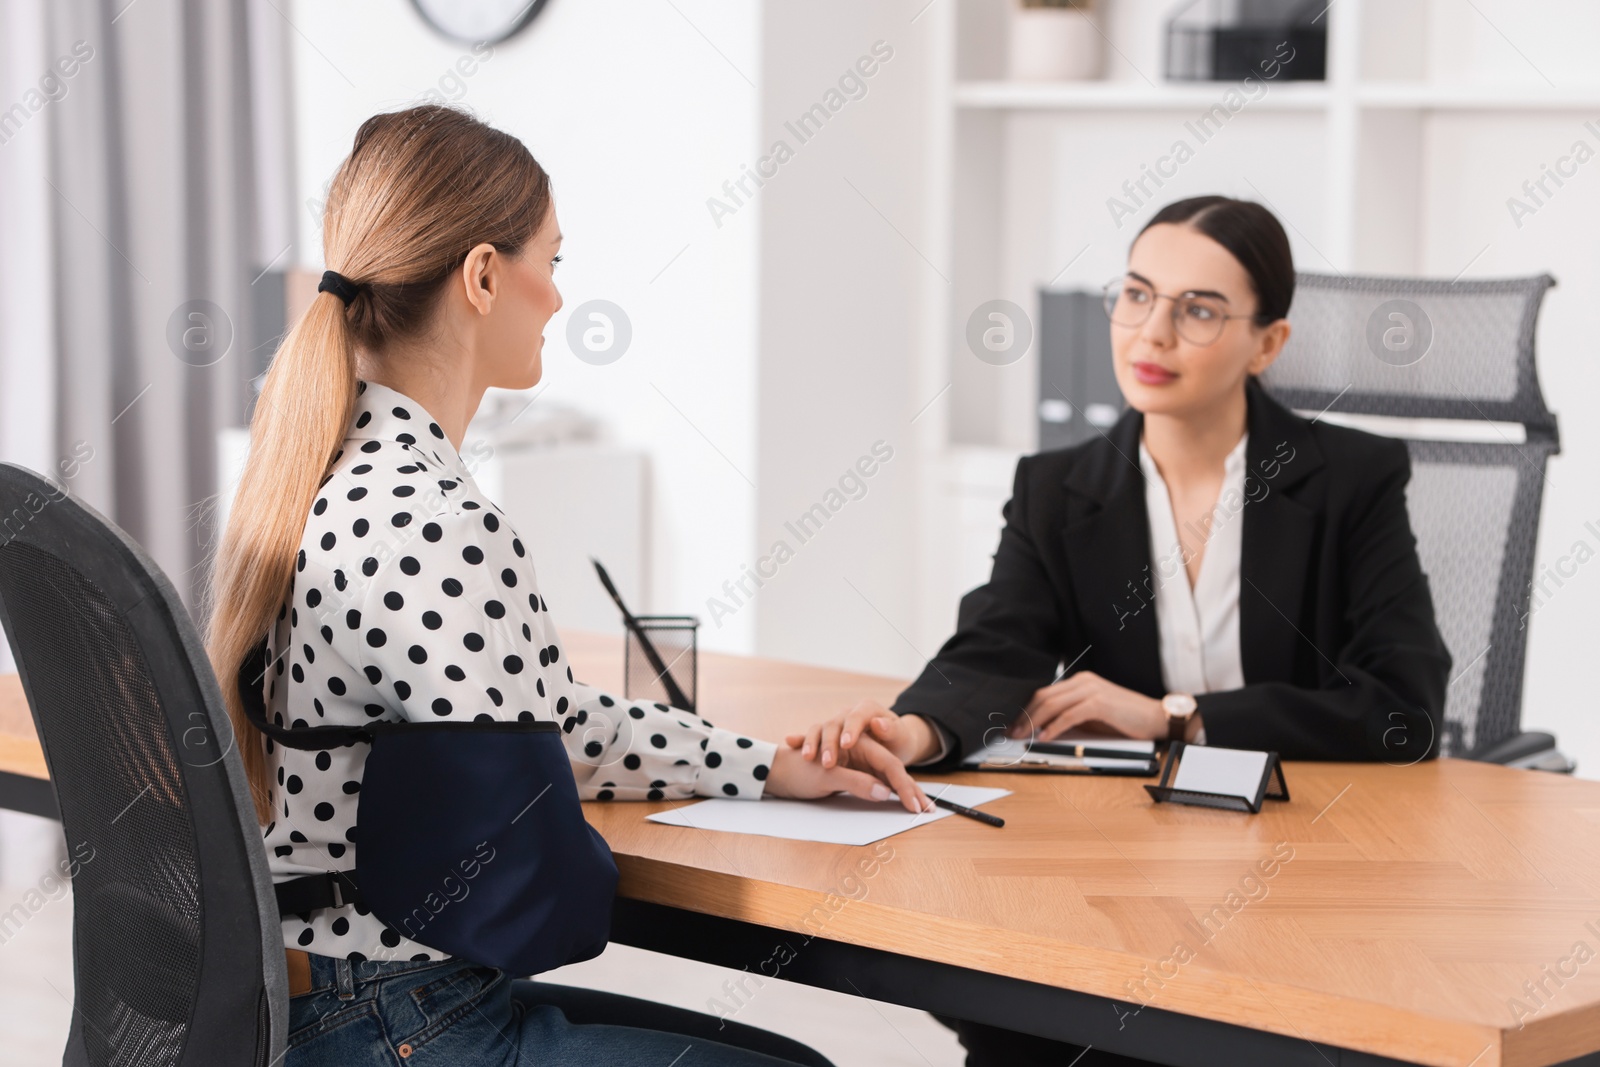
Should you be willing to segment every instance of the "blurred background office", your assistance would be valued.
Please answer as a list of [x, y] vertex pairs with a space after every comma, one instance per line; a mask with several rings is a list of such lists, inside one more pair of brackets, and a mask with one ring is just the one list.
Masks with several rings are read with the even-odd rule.
[[[635, 611], [699, 616], [699, 646], [911, 678], [951, 629], [960, 593], [984, 580], [1017, 456], [1095, 432], [1120, 410], [1093, 369], [1054, 364], [1106, 327], [1082, 315], [1046, 322], [1044, 293], [1093, 292], [1120, 271], [1130, 238], [1163, 202], [1210, 191], [1262, 201], [1286, 223], [1300, 270], [1474, 279], [1552, 273], [1536, 336], [1542, 389], [1562, 422], [1561, 451], [1548, 465], [1532, 584], [1523, 594], [1528, 643], [1522, 725], [1555, 733], [1581, 776], [1600, 776], [1600, 720], [1590, 711], [1600, 592], [1600, 421], [1587, 417], [1596, 400], [1600, 213], [1600, 9], [1577, 0], [1340, 0], [1333, 3], [959, 0], [558, 0], [463, 4], [434, 0], [3, 0], [0, 4], [0, 458], [46, 472], [144, 542], [193, 609], [230, 497], [256, 381], [320, 270], [322, 198], [362, 119], [425, 100], [454, 102], [522, 139], [552, 174], [566, 244], [558, 279], [566, 303], [546, 336], [544, 383], [527, 394], [491, 394], [468, 439], [480, 481], [529, 536], [552, 610], [566, 628], [620, 629], [585, 557], [601, 557]], [[47, 913], [0, 948], [0, 1000], [47, 1030], [71, 1010], [36, 979], [70, 992], [63, 917]], [[869, 1055], [825, 1046], [803, 1020], [748, 1019], [810, 1039], [840, 1063], [958, 1063], [952, 1039], [915, 1012], [858, 1004], [860, 1022], [882, 1045]], [[0, 883], [30, 886], [56, 843], [47, 825], [0, 813]], [[1224, 55], [1229, 26], [1271, 28], [1267, 52]], [[815, 1012], [844, 1000], [798, 990]]]

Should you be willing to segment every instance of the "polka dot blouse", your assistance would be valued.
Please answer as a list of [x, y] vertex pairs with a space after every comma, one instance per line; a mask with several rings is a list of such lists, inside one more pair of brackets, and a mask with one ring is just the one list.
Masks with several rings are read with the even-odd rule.
[[[349, 435], [309, 514], [288, 595], [269, 638], [268, 713], [279, 725], [348, 725], [380, 720], [552, 720], [561, 725], [581, 798], [586, 799], [759, 798], [777, 746], [713, 726], [691, 713], [659, 703], [621, 699], [575, 680], [525, 546], [502, 513], [478, 489], [465, 462], [421, 405], [385, 385], [362, 382]], [[287, 749], [268, 741], [273, 819], [263, 832], [274, 881], [356, 866], [357, 808], [367, 745], [317, 752]], [[282, 919], [286, 944], [322, 955], [363, 959], [443, 959], [447, 954], [404, 938], [363, 908], [349, 905]]]

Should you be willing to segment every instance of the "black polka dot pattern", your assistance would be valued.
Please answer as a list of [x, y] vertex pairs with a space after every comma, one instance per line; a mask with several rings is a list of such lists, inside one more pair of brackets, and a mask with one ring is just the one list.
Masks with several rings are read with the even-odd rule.
[[[660, 703], [624, 700], [573, 680], [556, 626], [538, 589], [534, 563], [506, 516], [482, 494], [461, 457], [423, 406], [387, 386], [363, 382], [346, 443], [307, 519], [290, 591], [269, 639], [273, 665], [268, 718], [297, 725], [446, 720], [553, 721], [559, 724], [582, 799], [607, 801], [760, 796], [777, 746], [730, 732]], [[275, 879], [356, 866], [356, 823], [366, 745], [310, 753], [273, 745], [267, 748], [272, 780], [268, 801], [278, 815], [263, 835]], [[282, 919], [285, 943], [336, 958], [441, 960], [446, 954], [406, 938], [363, 910], [345, 906]]]

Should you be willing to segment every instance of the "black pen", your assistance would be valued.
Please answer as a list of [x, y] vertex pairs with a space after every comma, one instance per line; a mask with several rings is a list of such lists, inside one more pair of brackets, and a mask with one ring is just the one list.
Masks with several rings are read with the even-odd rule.
[[931, 797], [933, 803], [942, 808], [996, 827], [1001, 827], [1005, 826], [1003, 818], [955, 803], [940, 797]]

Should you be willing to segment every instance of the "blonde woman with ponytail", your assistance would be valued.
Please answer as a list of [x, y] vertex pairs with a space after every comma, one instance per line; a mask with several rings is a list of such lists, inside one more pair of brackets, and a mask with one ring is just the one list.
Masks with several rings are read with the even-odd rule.
[[[598, 800], [720, 796], [822, 797], [841, 790], [884, 801], [893, 785], [912, 807], [924, 799], [892, 758], [883, 771], [821, 766], [784, 745], [737, 735], [675, 708], [614, 697], [574, 680], [525, 547], [499, 509], [481, 493], [457, 450], [487, 387], [530, 388], [541, 379], [542, 330], [562, 303], [552, 277], [561, 240], [548, 176], [518, 140], [451, 108], [422, 106], [366, 120], [331, 185], [324, 221], [325, 276], [317, 297], [276, 353], [252, 417], [250, 453], [212, 576], [208, 653], [227, 698], [276, 883], [355, 867], [357, 805], [368, 746], [356, 743], [316, 752], [273, 744], [251, 725], [234, 679], [265, 639], [264, 716], [279, 727], [490, 720], [559, 722], [579, 797]], [[644, 1001], [526, 981], [428, 946], [426, 928], [412, 941], [357, 901], [283, 916], [291, 995], [289, 1067], [406, 1061], [407, 1065], [552, 1063], [724, 1065], [827, 1064], [811, 1049], [767, 1032]]]

